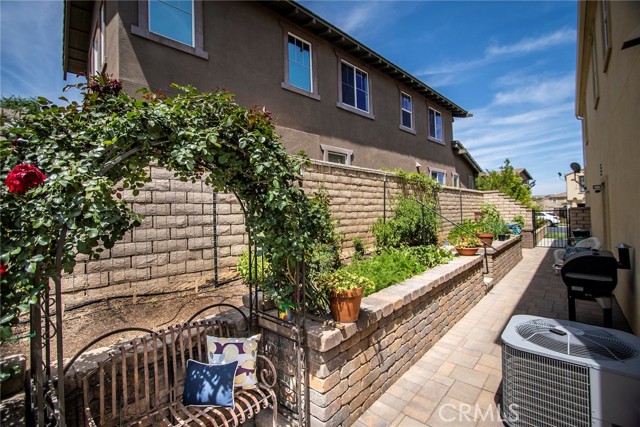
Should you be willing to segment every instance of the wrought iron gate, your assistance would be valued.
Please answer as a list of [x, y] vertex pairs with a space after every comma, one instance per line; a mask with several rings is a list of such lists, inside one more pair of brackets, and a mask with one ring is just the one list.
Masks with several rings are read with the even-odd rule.
[[548, 209], [537, 212], [533, 212], [534, 233], [536, 246], [542, 247], [563, 248], [567, 246], [571, 237], [570, 218], [570, 209], [567, 207]]

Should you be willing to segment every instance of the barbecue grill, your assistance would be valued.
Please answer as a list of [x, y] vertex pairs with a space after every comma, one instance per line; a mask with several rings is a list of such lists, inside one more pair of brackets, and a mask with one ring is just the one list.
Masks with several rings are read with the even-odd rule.
[[610, 251], [592, 251], [575, 253], [566, 259], [561, 269], [561, 277], [567, 287], [569, 311], [569, 320], [576, 321], [575, 299], [588, 300], [595, 300], [603, 308], [604, 326], [611, 327], [612, 321], [611, 309], [612, 305], [612, 293], [617, 284], [617, 260]]

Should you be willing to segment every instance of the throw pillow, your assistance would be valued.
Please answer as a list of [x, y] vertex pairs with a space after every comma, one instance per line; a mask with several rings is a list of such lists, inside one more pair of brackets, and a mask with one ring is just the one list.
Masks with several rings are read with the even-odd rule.
[[185, 406], [213, 406], [234, 407], [234, 388], [233, 386], [235, 374], [238, 366], [238, 362], [234, 362], [221, 365], [212, 365], [201, 363], [197, 361], [189, 359], [187, 362], [187, 375], [186, 375], [182, 401]]
[[247, 389], [256, 387], [257, 381], [255, 374], [258, 343], [261, 335], [259, 334], [248, 338], [224, 338], [207, 336], [207, 343], [208, 363], [215, 364], [228, 363], [234, 361], [238, 361], [238, 367], [235, 378], [235, 387], [239, 387]]

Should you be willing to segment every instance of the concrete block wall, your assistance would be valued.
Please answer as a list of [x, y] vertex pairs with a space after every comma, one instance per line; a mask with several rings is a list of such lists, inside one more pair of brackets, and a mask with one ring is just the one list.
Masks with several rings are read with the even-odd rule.
[[[484, 194], [480, 191], [448, 187], [444, 187], [438, 195], [438, 202], [441, 215], [457, 224], [464, 219], [474, 219], [475, 212], [479, 212], [484, 201]], [[440, 230], [439, 235], [441, 240], [445, 240], [453, 226], [450, 222], [440, 219]]]
[[[135, 198], [130, 191], [123, 191], [123, 199], [131, 204], [133, 210], [145, 216], [141, 226], [131, 231], [110, 250], [103, 252], [99, 260], [89, 260], [85, 257], [80, 257], [74, 273], [64, 279], [64, 291], [80, 299], [100, 298], [120, 294], [129, 295], [177, 289], [181, 286], [193, 287], [200, 286], [214, 278], [214, 197], [216, 197], [218, 258], [218, 273], [223, 274], [235, 271], [237, 256], [247, 249], [248, 238], [245, 231], [244, 218], [240, 204], [234, 195], [216, 193], [201, 182], [182, 182], [169, 171], [153, 166], [150, 170], [152, 180]], [[368, 248], [373, 248], [374, 238], [370, 230], [375, 221], [386, 213], [388, 219], [393, 215], [394, 200], [403, 190], [400, 180], [392, 173], [315, 161], [304, 172], [303, 190], [311, 194], [322, 188], [329, 194], [332, 214], [339, 222], [338, 231], [345, 235], [344, 251], [347, 256], [352, 252], [354, 238], [361, 238]], [[439, 212], [456, 223], [462, 218], [473, 218], [483, 203], [494, 203], [508, 222], [519, 213], [530, 223], [531, 212], [498, 192], [484, 192], [446, 187], [438, 194]], [[439, 237], [444, 240], [453, 225], [441, 219]]]
[[303, 187], [306, 193], [310, 195], [321, 189], [326, 191], [330, 199], [331, 210], [333, 217], [339, 221], [338, 231], [344, 234], [345, 238], [344, 249], [348, 250], [353, 247], [352, 240], [359, 237], [370, 249], [374, 243], [374, 238], [370, 229], [377, 219], [383, 217], [386, 203], [387, 218], [391, 217], [395, 197], [403, 191], [398, 178], [393, 174], [388, 172], [345, 166], [324, 162], [313, 162], [304, 172], [304, 182]]
[[592, 229], [591, 222], [591, 218], [590, 207], [572, 207], [569, 214], [570, 218], [570, 228], [573, 230], [580, 228], [581, 229]]
[[483, 203], [492, 204], [496, 206], [504, 221], [508, 223], [512, 222], [514, 217], [521, 214], [525, 221], [525, 229], [533, 227], [532, 218], [532, 210], [522, 205], [513, 199], [497, 191], [488, 191], [484, 192], [483, 191], [484, 199]]
[[[99, 260], [90, 260], [81, 256], [73, 274], [63, 279], [63, 291], [78, 297], [94, 298], [117, 294], [133, 294], [173, 289], [186, 283], [196, 287], [213, 278], [214, 268], [213, 191], [202, 182], [182, 182], [171, 172], [158, 167], [151, 167], [149, 172], [152, 179], [136, 197], [128, 190], [122, 191], [123, 199], [129, 203], [133, 211], [144, 216], [142, 225], [128, 232], [112, 249], [103, 251]], [[239, 248], [246, 241], [242, 233], [238, 234], [236, 228], [243, 230], [244, 219], [238, 201], [227, 195], [218, 195], [219, 226], [217, 232], [220, 257], [218, 266], [222, 269], [234, 266], [229, 256], [239, 254]]]
[[489, 287], [493, 287], [497, 283], [522, 260], [522, 234], [511, 238], [505, 241], [493, 241], [492, 246], [497, 250], [488, 249], [488, 273], [484, 276], [491, 279]]

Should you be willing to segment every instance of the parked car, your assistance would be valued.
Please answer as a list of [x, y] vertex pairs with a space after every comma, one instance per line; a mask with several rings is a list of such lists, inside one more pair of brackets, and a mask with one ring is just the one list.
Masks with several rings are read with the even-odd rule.
[[539, 218], [544, 220], [548, 226], [558, 226], [560, 223], [560, 219], [556, 216], [546, 212], [536, 212], [536, 218]]

